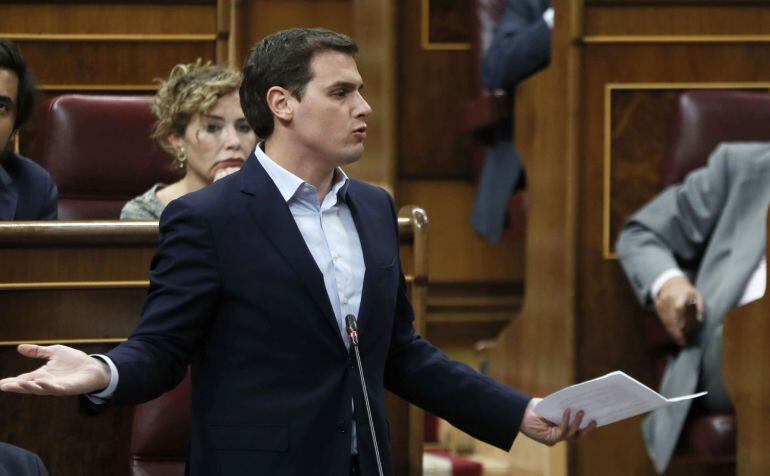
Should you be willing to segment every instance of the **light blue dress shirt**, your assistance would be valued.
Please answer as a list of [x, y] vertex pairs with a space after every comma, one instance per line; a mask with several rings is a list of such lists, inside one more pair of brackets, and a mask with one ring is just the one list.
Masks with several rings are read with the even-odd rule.
[[335, 171], [332, 188], [320, 204], [315, 186], [305, 182], [270, 159], [259, 145], [256, 149], [256, 157], [276, 186], [286, 202], [307, 246], [324, 278], [326, 290], [346, 346], [350, 345], [346, 331], [344, 317], [350, 313], [357, 317], [360, 305], [365, 268], [361, 244], [350, 210], [346, 203], [347, 191], [349, 180], [346, 174], [339, 167]]

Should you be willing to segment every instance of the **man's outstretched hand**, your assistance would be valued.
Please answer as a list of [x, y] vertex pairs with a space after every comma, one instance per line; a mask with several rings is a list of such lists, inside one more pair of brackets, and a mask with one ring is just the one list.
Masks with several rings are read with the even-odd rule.
[[23, 344], [18, 347], [19, 353], [27, 357], [47, 360], [46, 364], [31, 372], [0, 380], [0, 390], [6, 392], [40, 395], [64, 396], [86, 394], [101, 390], [108, 386], [110, 378], [109, 369], [105, 363], [78, 350], [61, 345], [43, 346], [28, 344]]
[[538, 442], [548, 446], [552, 446], [561, 441], [577, 441], [589, 435], [596, 427], [596, 422], [592, 421], [588, 426], [581, 430], [580, 428], [583, 417], [583, 412], [579, 410], [570, 424], [570, 416], [571, 412], [569, 408], [563, 414], [561, 422], [557, 425], [536, 414], [533, 410], [534, 406], [543, 399], [539, 398], [533, 398], [529, 403], [526, 410], [520, 427], [520, 431], [530, 438]]

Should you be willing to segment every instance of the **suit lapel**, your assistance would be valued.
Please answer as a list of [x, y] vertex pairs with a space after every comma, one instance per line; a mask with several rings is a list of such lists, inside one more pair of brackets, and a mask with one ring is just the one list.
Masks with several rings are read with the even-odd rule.
[[[742, 202], [738, 207], [749, 212], [740, 214], [733, 227], [732, 238], [729, 245], [731, 255], [726, 267], [724, 276], [731, 277], [750, 277], [756, 267], [765, 248], [765, 220], [767, 215], [769, 194], [767, 190], [768, 175], [752, 175], [752, 177], [740, 185], [740, 193], [739, 198]], [[722, 311], [714, 312], [714, 315], [722, 316], [729, 310], [737, 305], [747, 284], [746, 279], [729, 279], [724, 281], [724, 293], [720, 293], [720, 303], [714, 306], [722, 305], [726, 308]], [[757, 230], [751, 232], [747, 230]]]
[[5, 221], [13, 220], [16, 214], [18, 196], [16, 192], [12, 187], [13, 180], [1, 164], [0, 166], [0, 220]]
[[325, 286], [323, 276], [307, 246], [284, 198], [254, 155], [245, 163], [241, 173], [241, 190], [247, 197], [247, 208], [259, 226], [279, 253], [300, 278], [311, 296], [331, 327], [344, 349], [344, 345]]
[[365, 266], [365, 270], [358, 316], [357, 315], [359, 332], [363, 330], [369, 313], [365, 309], [370, 299], [369, 295], [372, 291], [371, 274], [373, 259], [372, 255], [374, 243], [372, 236], [371, 238], [372, 229], [368, 222], [368, 218], [371, 217], [371, 213], [367, 213], [366, 205], [360, 198], [356, 192], [355, 188], [352, 183], [348, 190], [347, 201], [357, 231], [359, 235]]
[[[372, 302], [372, 294], [378, 292], [377, 271], [389, 263], [387, 253], [389, 243], [387, 239], [388, 231], [379, 228], [385, 226], [392, 226], [387, 217], [381, 217], [372, 203], [366, 201], [358, 191], [355, 183], [351, 183], [348, 193], [347, 202], [359, 236], [366, 269], [363, 282], [361, 302], [359, 310], [358, 323], [360, 332], [365, 328], [369, 317], [375, 310], [369, 311], [369, 302]], [[385, 255], [381, 256], [384, 251]]]

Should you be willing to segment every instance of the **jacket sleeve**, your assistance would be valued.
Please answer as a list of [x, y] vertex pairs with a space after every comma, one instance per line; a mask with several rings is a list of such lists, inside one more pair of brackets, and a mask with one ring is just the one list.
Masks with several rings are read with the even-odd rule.
[[491, 44], [484, 56], [482, 66], [482, 82], [487, 89], [513, 89], [517, 84], [546, 66], [550, 62], [551, 48], [551, 30], [542, 17], [543, 12], [534, 9], [530, 3], [524, 0], [508, 1], [504, 14], [496, 28]]
[[651, 306], [650, 287], [654, 280], [667, 269], [679, 267], [679, 262], [692, 262], [699, 258], [721, 213], [728, 191], [728, 165], [730, 146], [721, 144], [711, 155], [707, 167], [692, 172], [682, 184], [670, 187], [655, 198], [628, 220], [621, 232], [616, 245], [621, 264], [640, 302], [646, 306]]
[[136, 403], [152, 399], [177, 385], [185, 375], [186, 369], [216, 313], [220, 288], [220, 270], [213, 237], [209, 225], [183, 198], [172, 202], [165, 210], [160, 221], [161, 240], [150, 269], [150, 286], [140, 322], [128, 340], [108, 353], [118, 369], [119, 382], [112, 400], [117, 403]]

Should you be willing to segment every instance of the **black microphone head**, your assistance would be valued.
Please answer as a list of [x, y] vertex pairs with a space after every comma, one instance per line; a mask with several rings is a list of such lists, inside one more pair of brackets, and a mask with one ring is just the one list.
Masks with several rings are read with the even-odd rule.
[[346, 328], [348, 333], [353, 332], [357, 332], [357, 323], [356, 318], [353, 314], [349, 314], [345, 316], [345, 318]]

